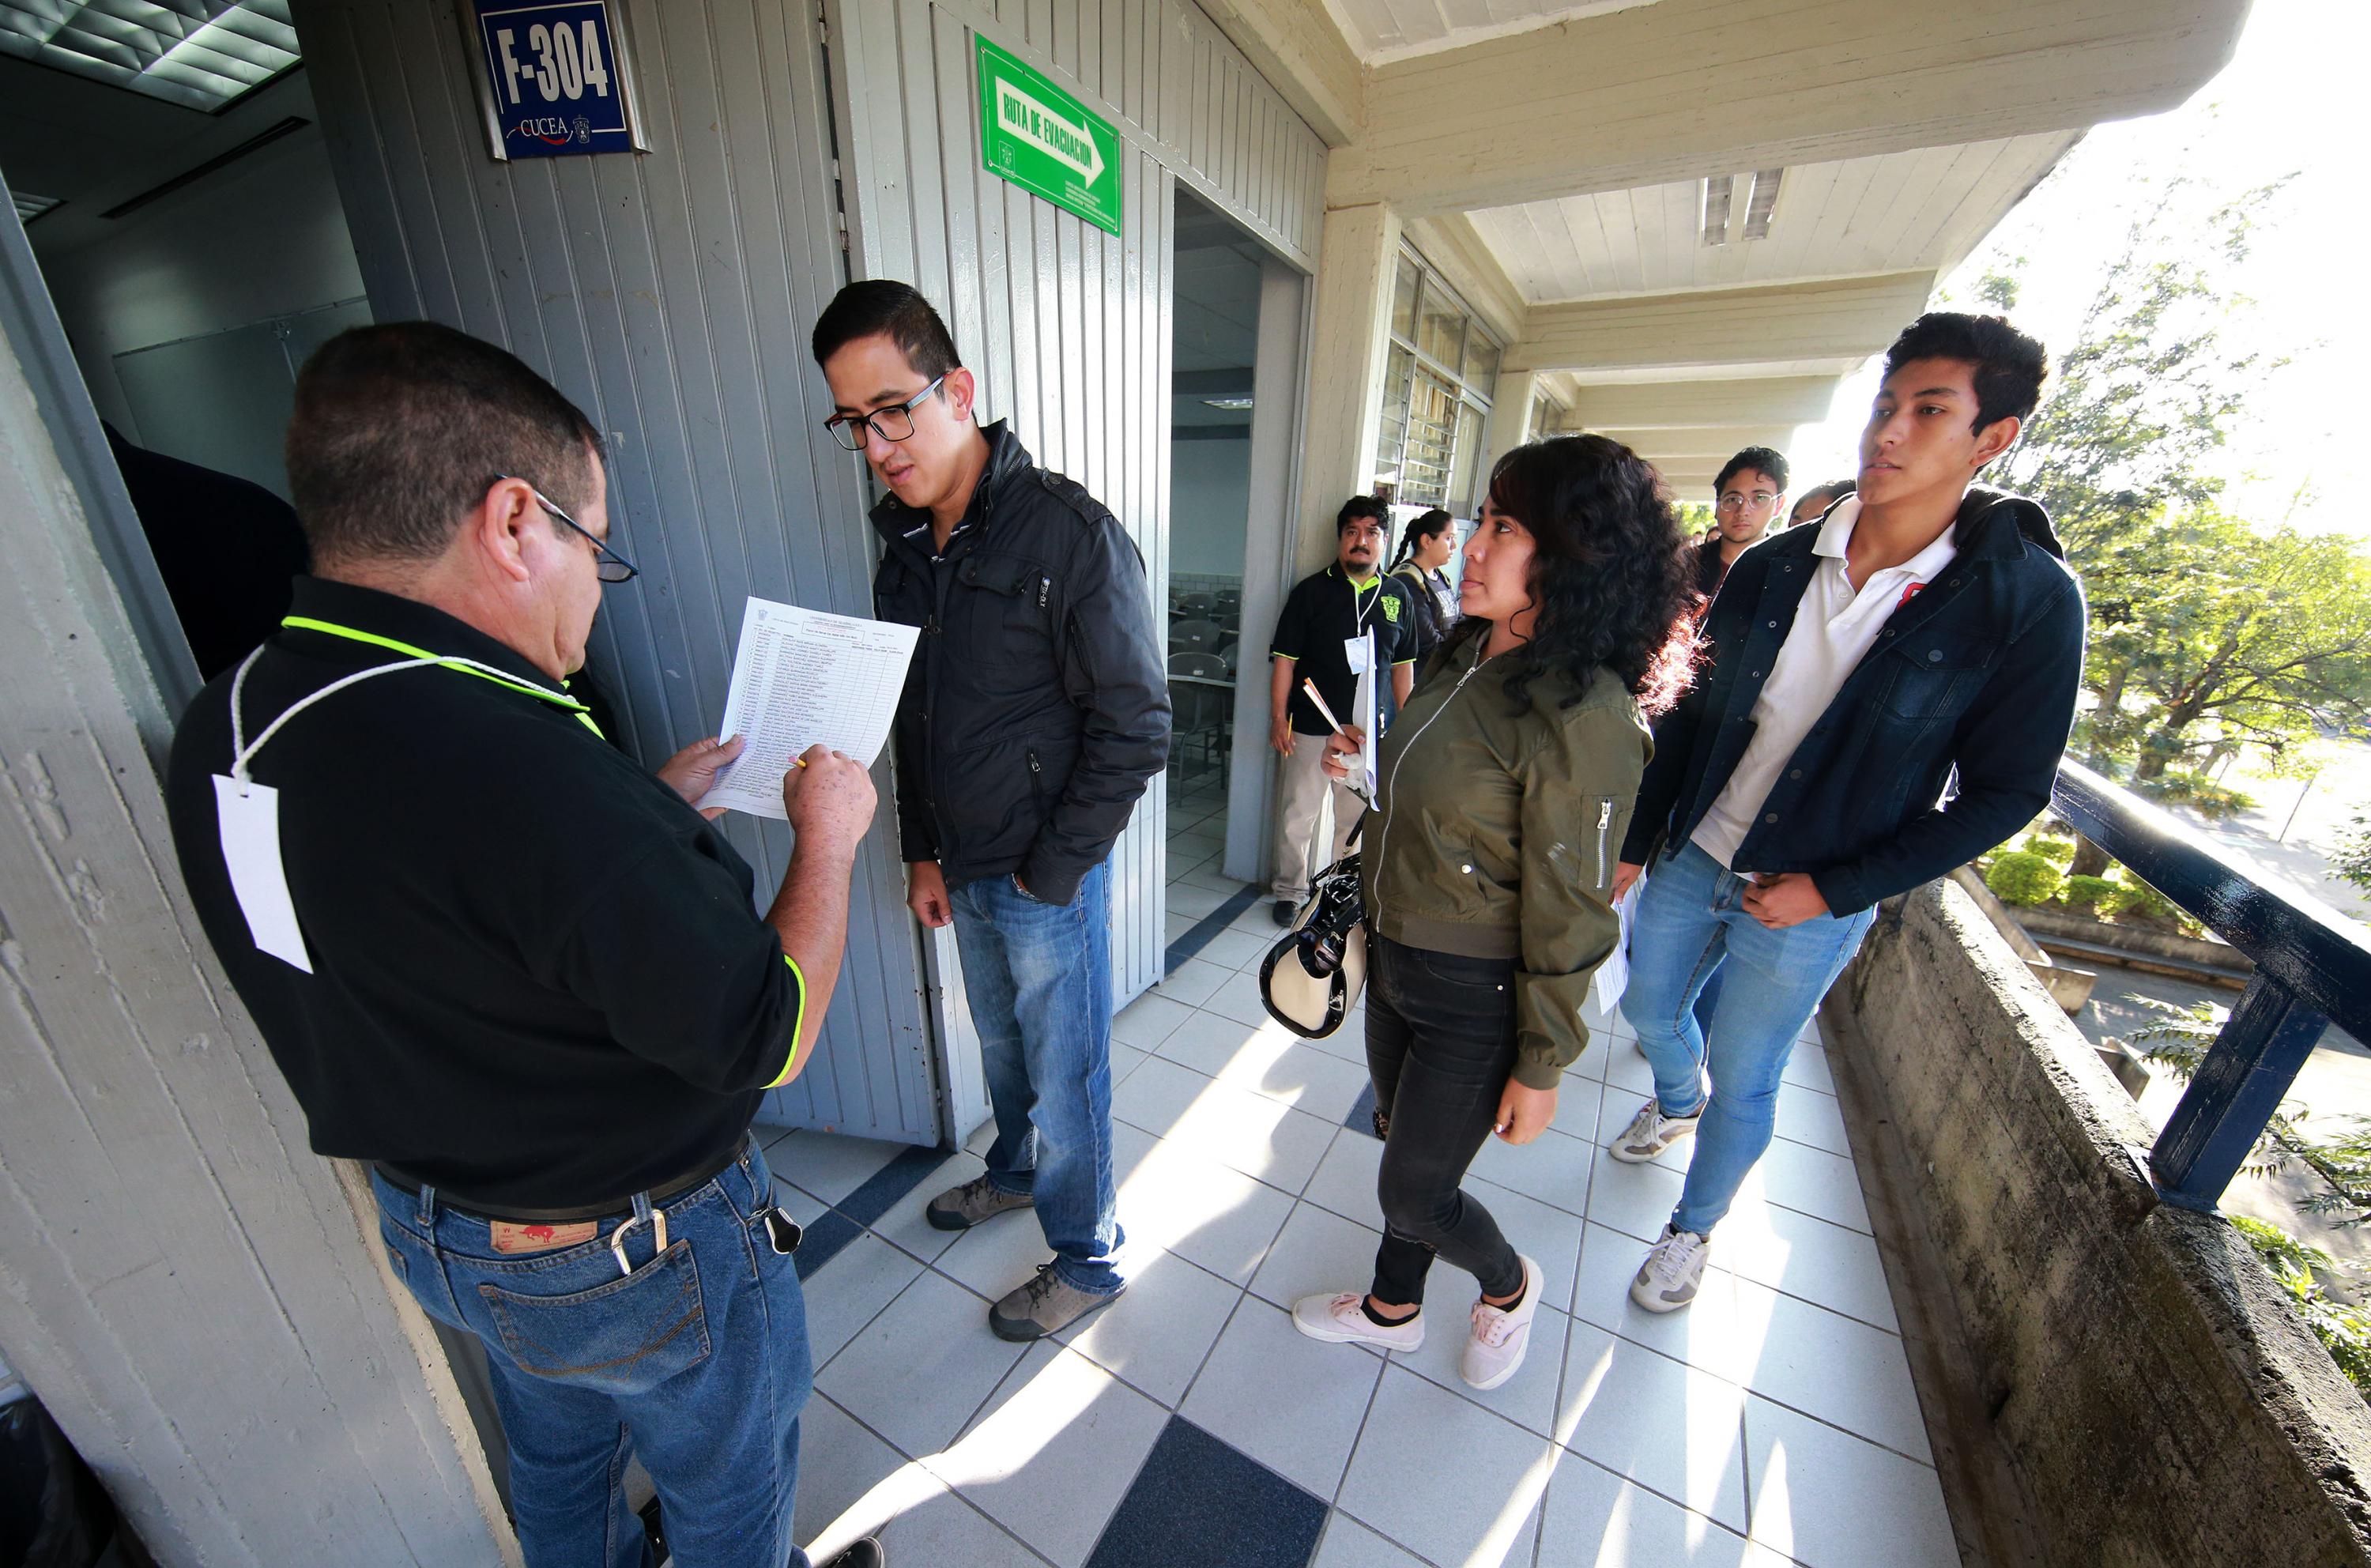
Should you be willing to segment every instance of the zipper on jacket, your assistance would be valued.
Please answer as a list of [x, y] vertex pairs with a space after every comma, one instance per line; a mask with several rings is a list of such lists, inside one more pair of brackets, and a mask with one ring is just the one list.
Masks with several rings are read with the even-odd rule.
[[[1434, 721], [1444, 713], [1464, 686], [1487, 662], [1486, 656], [1477, 656], [1475, 663], [1458, 678], [1439, 708], [1421, 723], [1404, 747], [1400, 757], [1394, 761], [1387, 784], [1390, 791], [1395, 795], [1397, 773], [1416, 744]], [[1385, 813], [1376, 846], [1373, 877], [1370, 879], [1370, 886], [1374, 888], [1380, 903], [1380, 876], [1384, 861], [1391, 819]]]
[[1613, 801], [1602, 801], [1598, 824], [1596, 886], [1603, 886], [1606, 881], [1605, 870], [1606, 843], [1613, 809]]

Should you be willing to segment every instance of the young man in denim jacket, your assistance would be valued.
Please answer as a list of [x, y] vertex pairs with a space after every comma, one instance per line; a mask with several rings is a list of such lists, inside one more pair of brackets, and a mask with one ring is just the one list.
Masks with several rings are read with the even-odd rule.
[[[1713, 651], [1694, 691], [1662, 721], [1623, 854], [1621, 887], [1648, 870], [1634, 927], [1632, 974], [1621, 1004], [1654, 1071], [1657, 1091], [1609, 1148], [1617, 1160], [1648, 1161], [1691, 1136], [1697, 1143], [1680, 1205], [1630, 1287], [1641, 1308], [1670, 1312], [1694, 1299], [1714, 1228], [1773, 1137], [1775, 1101], [1792, 1043], [1864, 937], [1879, 901], [1937, 877], [2001, 842], [2045, 808], [2072, 720], [2083, 657], [2085, 601], [2040, 505], [1973, 486], [1977, 474], [2013, 444], [2047, 375], [2043, 348], [2000, 318], [1932, 312], [1907, 327], [1886, 354], [1885, 376], [1862, 438], [1858, 493], [1835, 503], [1821, 522], [1759, 543], [1735, 562], [1704, 623]], [[1725, 983], [1708, 1031], [1690, 1012], [1706, 974], [1719, 965]]]

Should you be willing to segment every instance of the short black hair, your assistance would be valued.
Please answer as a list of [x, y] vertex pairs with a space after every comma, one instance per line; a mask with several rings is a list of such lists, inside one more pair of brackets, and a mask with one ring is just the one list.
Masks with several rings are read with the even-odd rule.
[[933, 381], [962, 365], [955, 344], [939, 312], [919, 290], [903, 282], [883, 279], [854, 282], [842, 288], [818, 318], [812, 336], [813, 356], [819, 366], [849, 343], [863, 338], [885, 335], [893, 340], [915, 372]]
[[2039, 340], [2019, 331], [2002, 317], [1930, 311], [1905, 327], [1886, 352], [1882, 374], [1889, 377], [1903, 365], [1928, 358], [1969, 363], [1979, 408], [1972, 428], [1980, 431], [2007, 417], [2025, 419], [2034, 410], [2049, 370], [2046, 350]]
[[429, 560], [445, 553], [463, 519], [501, 476], [524, 478], [572, 513], [589, 504], [602, 446], [598, 430], [580, 409], [531, 368], [503, 349], [436, 322], [407, 321], [351, 328], [313, 352], [297, 376], [283, 455], [294, 504], [317, 564], [364, 559]]
[[1387, 522], [1390, 510], [1386, 502], [1379, 497], [1371, 495], [1358, 495], [1350, 498], [1344, 503], [1337, 514], [1336, 527], [1337, 536], [1356, 519], [1369, 518]]
[[1797, 503], [1814, 496], [1823, 497], [1822, 510], [1837, 502], [1856, 493], [1857, 486], [1856, 479], [1848, 478], [1823, 482], [1802, 492]]
[[1790, 478], [1788, 466], [1783, 455], [1771, 448], [1756, 445], [1742, 449], [1731, 457], [1720, 471], [1715, 482], [1714, 490], [1717, 498], [1739, 472], [1751, 471], [1765, 474], [1775, 481], [1782, 494], [1787, 490]]

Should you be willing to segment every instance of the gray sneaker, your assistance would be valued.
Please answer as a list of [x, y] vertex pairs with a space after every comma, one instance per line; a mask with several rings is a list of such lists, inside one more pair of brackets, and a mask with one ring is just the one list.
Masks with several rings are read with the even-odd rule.
[[1030, 1195], [1003, 1193], [985, 1174], [939, 1195], [929, 1205], [925, 1214], [931, 1227], [943, 1230], [957, 1231], [966, 1229], [1004, 1212], [1033, 1207], [1035, 1199]]
[[1050, 1262], [1042, 1266], [1030, 1281], [1014, 1289], [992, 1306], [988, 1319], [992, 1332], [1002, 1340], [1024, 1343], [1033, 1342], [1053, 1334], [1116, 1300], [1121, 1291], [1098, 1296], [1081, 1291], [1060, 1280]]

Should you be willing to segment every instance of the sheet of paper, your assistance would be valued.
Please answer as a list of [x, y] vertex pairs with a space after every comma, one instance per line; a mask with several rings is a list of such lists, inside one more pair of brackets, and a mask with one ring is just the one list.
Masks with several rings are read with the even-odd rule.
[[1362, 792], [1371, 805], [1376, 801], [1378, 786], [1377, 759], [1380, 750], [1379, 673], [1373, 665], [1373, 634], [1371, 630], [1362, 640], [1368, 655], [1359, 671], [1352, 707], [1353, 714], [1347, 721], [1367, 738], [1361, 752], [1363, 767]]
[[918, 638], [917, 628], [826, 613], [752, 597], [747, 602], [720, 734], [746, 736], [746, 748], [700, 804], [783, 819], [781, 779], [800, 754], [815, 744], [844, 753], [869, 767], [876, 760], [887, 738]]
[[1629, 965], [1628, 951], [1638, 897], [1644, 883], [1644, 877], [1634, 880], [1631, 888], [1614, 905], [1620, 927], [1616, 946], [1597, 970], [1592, 981], [1592, 997], [1600, 1012], [1613, 1015], [1626, 987]]

